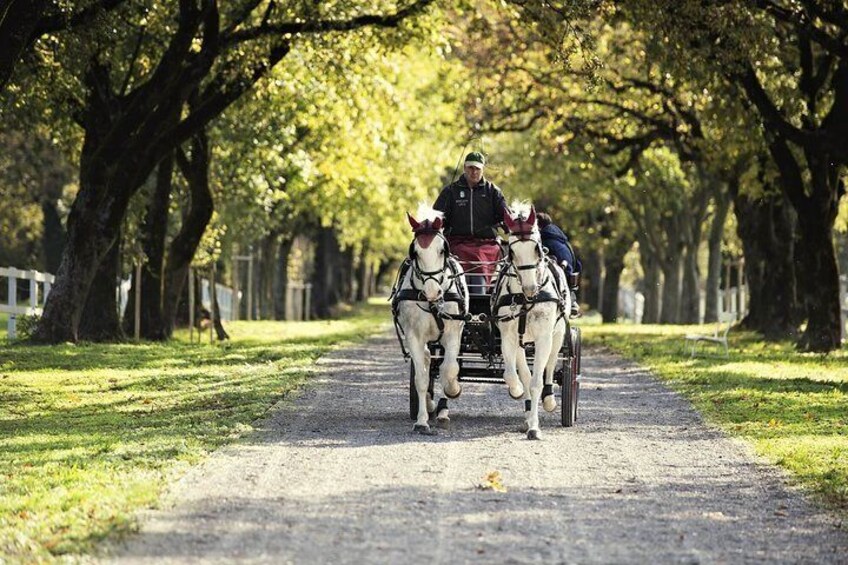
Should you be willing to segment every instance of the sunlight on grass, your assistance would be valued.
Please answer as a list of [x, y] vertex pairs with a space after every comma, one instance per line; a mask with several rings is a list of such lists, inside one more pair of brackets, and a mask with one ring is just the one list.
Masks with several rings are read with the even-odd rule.
[[692, 360], [684, 349], [683, 336], [688, 333], [710, 333], [710, 326], [608, 325], [581, 325], [587, 343], [606, 346], [650, 368], [673, 388], [687, 396], [706, 417], [726, 430], [751, 442], [759, 454], [790, 471], [801, 484], [821, 496], [824, 502], [848, 515], [848, 351], [843, 350], [826, 355], [797, 353], [790, 342], [771, 343], [762, 341], [753, 333], [732, 330], [730, 334], [730, 357], [725, 359], [722, 352], [710, 350]]
[[365, 305], [341, 320], [299, 323], [271, 322], [236, 322], [226, 326], [234, 340], [223, 344], [189, 344], [187, 332], [179, 332], [176, 340], [168, 344], [66, 345], [47, 347], [0, 344], [0, 494], [0, 563], [51, 560], [58, 556], [89, 551], [98, 539], [133, 529], [132, 513], [141, 507], [154, 505], [167, 481], [217, 447], [245, 435], [271, 406], [314, 373], [313, 361], [339, 343], [354, 341], [388, 328], [388, 307], [384, 303]]

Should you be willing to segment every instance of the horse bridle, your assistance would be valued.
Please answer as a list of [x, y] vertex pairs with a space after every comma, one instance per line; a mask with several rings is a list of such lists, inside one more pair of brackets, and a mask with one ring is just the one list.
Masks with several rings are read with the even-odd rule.
[[415, 240], [420, 235], [433, 235], [440, 238], [443, 242], [443, 260], [441, 268], [433, 271], [426, 271], [422, 270], [418, 262], [418, 257], [414, 247], [415, 241], [410, 245], [410, 257], [412, 264], [413, 275], [418, 277], [422, 284], [422, 288], [416, 288], [414, 276], [410, 282], [413, 289], [418, 291], [422, 291], [424, 286], [428, 280], [433, 280], [441, 288], [445, 281], [445, 272], [449, 269], [448, 262], [448, 258], [450, 254], [450, 249], [448, 241], [441, 232], [433, 230], [422, 230], [415, 233]]
[[[508, 257], [509, 264], [517, 271], [523, 271], [536, 269], [540, 269], [546, 258], [542, 247], [541, 242], [533, 239], [533, 232], [516, 232], [509, 234], [518, 237], [518, 239], [509, 243], [508, 246], [509, 250]], [[539, 260], [534, 263], [523, 265], [516, 265], [514, 262], [514, 254], [512, 247], [519, 242], [525, 242], [527, 241], [533, 241], [536, 245]], [[537, 285], [537, 292], [548, 283], [546, 279]]]

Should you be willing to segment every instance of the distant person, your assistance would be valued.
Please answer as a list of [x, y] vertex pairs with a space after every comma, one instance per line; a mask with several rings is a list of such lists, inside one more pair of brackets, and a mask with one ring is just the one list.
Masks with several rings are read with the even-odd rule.
[[577, 298], [577, 291], [579, 287], [579, 276], [582, 269], [582, 265], [575, 253], [565, 233], [558, 226], [553, 223], [549, 214], [542, 212], [537, 212], [537, 220], [541, 233], [542, 243], [564, 270], [571, 295], [571, 317], [579, 317], [581, 313]]
[[442, 189], [433, 207], [444, 214], [444, 231], [450, 245], [452, 253], [458, 257], [465, 270], [470, 293], [485, 293], [497, 262], [500, 258], [501, 249], [497, 237], [497, 228], [502, 222], [506, 203], [500, 188], [483, 176], [486, 160], [482, 153], [472, 152], [467, 155], [464, 162], [464, 173], [455, 181]]

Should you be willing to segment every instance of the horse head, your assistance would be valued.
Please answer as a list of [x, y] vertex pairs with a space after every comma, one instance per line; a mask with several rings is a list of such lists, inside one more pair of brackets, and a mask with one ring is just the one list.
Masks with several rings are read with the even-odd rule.
[[515, 267], [525, 298], [534, 298], [541, 288], [545, 254], [541, 242], [541, 235], [536, 220], [535, 208], [531, 206], [528, 213], [518, 213], [514, 219], [510, 210], [504, 210], [504, 221], [509, 233], [509, 251], [508, 260]]
[[433, 220], [426, 219], [420, 223], [408, 213], [407, 215], [414, 234], [414, 238], [410, 246], [409, 253], [413, 268], [413, 276], [423, 283], [423, 293], [428, 301], [434, 302], [442, 298], [444, 283], [448, 275], [447, 270], [448, 247], [447, 242], [441, 232], [443, 225], [442, 217], [437, 217]]

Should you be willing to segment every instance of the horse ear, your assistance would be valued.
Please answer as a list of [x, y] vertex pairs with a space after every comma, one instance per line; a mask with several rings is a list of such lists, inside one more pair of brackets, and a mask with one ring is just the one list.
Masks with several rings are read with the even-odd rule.
[[536, 214], [535, 207], [531, 205], [531, 208], [530, 213], [527, 219], [527, 222], [531, 225], [535, 225], [536, 223]]
[[437, 230], [435, 231], [441, 230], [443, 222], [442, 218], [438, 217], [432, 222], [432, 226], [433, 230]]
[[503, 219], [508, 231], [512, 233], [515, 223], [512, 218], [511, 213], [507, 207], [504, 207], [503, 212]]
[[414, 231], [420, 228], [420, 223], [417, 221], [407, 212], [407, 215], [409, 223], [413, 230]]

